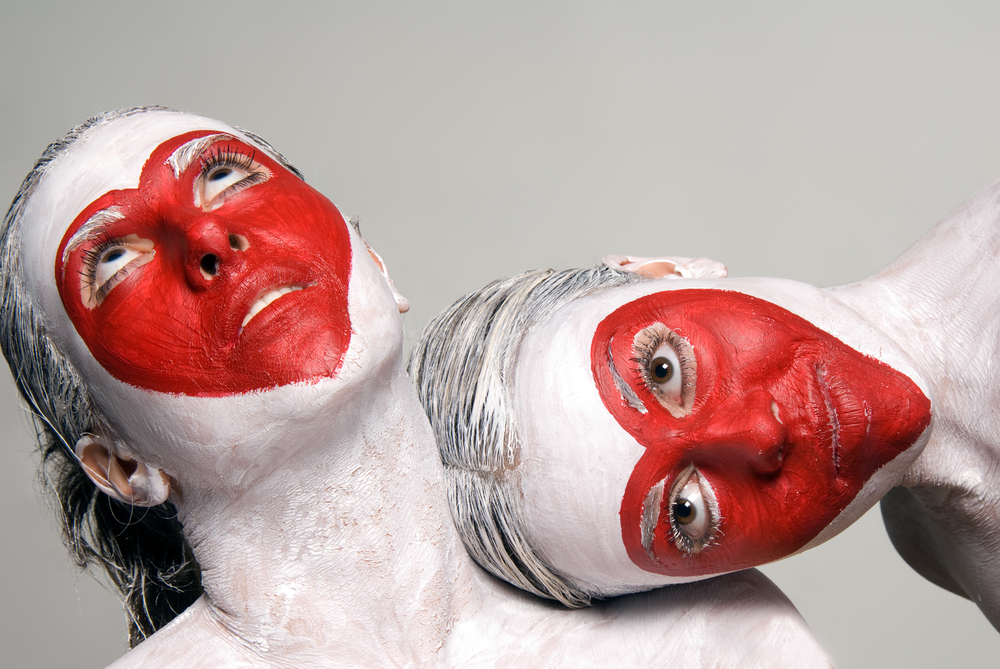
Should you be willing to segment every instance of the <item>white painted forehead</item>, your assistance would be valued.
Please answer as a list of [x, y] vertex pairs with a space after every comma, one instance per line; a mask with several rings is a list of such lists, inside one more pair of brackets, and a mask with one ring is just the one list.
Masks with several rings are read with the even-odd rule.
[[211, 130], [229, 133], [251, 142], [244, 134], [221, 122], [198, 116], [174, 111], [149, 111], [118, 118], [90, 128], [50, 166], [26, 204], [21, 221], [21, 254], [26, 283], [37, 297], [47, 302], [55, 288], [54, 281], [55, 252], [68, 227], [83, 209], [102, 195], [112, 190], [137, 187], [144, 164], [155, 148], [173, 137], [196, 130]]
[[617, 309], [640, 298], [657, 293], [668, 293], [678, 290], [704, 290], [709, 289], [735, 292], [763, 299], [796, 314], [819, 328], [835, 335], [847, 321], [859, 321], [860, 317], [829, 293], [808, 284], [780, 278], [761, 277], [757, 278], [691, 279], [675, 278], [644, 281], [602, 290], [573, 301], [547, 318], [558, 322], [558, 327], [583, 328], [592, 336], [600, 322]]
[[800, 282], [784, 279], [759, 277], [754, 278], [696, 279], [665, 279], [646, 281], [607, 289], [579, 299], [558, 310], [543, 321], [552, 327], [572, 329], [587, 335], [578, 337], [588, 356], [592, 338], [600, 322], [621, 306], [650, 294], [690, 289], [712, 289], [738, 292], [762, 299], [783, 308], [800, 317], [854, 349], [891, 366], [915, 382], [925, 395], [930, 396], [929, 386], [916, 370], [915, 364], [886, 334], [838, 299], [834, 293]]

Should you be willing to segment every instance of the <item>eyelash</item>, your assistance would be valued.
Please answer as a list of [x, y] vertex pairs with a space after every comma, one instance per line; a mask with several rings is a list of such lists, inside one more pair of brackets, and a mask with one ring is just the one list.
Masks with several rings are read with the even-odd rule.
[[[723, 533], [720, 527], [723, 521], [714, 497], [708, 497], [704, 495], [704, 488], [702, 488], [702, 502], [709, 526], [702, 538], [694, 539], [683, 532], [680, 528], [676, 519], [674, 507], [679, 499], [684, 486], [692, 477], [682, 474], [674, 484], [675, 490], [671, 491], [668, 503], [668, 516], [665, 522], [671, 539], [677, 549], [687, 556], [692, 556], [715, 544]], [[684, 485], [679, 485], [682, 480]], [[675, 489], [679, 486], [679, 490]]]
[[80, 272], [84, 279], [86, 285], [91, 286], [92, 297], [99, 300], [106, 296], [107, 292], [106, 287], [114, 285], [114, 281], [120, 273], [126, 271], [127, 266], [123, 267], [98, 288], [94, 285], [97, 279], [97, 271], [102, 259], [107, 251], [116, 248], [126, 248], [123, 238], [106, 235], [99, 240], [96, 245], [84, 252], [83, 265]]
[[255, 161], [255, 152], [248, 156], [240, 152], [230, 149], [225, 149], [219, 148], [203, 158], [201, 176], [207, 176], [209, 172], [218, 167], [223, 167], [238, 168], [248, 172], [251, 171]]
[[235, 193], [248, 187], [267, 180], [269, 176], [268, 172], [255, 165], [256, 151], [248, 155], [232, 149], [219, 148], [203, 158], [200, 179], [206, 180], [213, 171], [220, 168], [227, 168], [239, 170], [247, 173], [247, 176], [219, 193], [216, 198], [220, 197], [224, 200]]
[[637, 341], [634, 345], [635, 356], [631, 360], [635, 365], [635, 370], [642, 381], [650, 391], [655, 394], [660, 391], [653, 382], [649, 369], [652, 362], [652, 357], [658, 348], [665, 342], [671, 346], [679, 361], [682, 381], [682, 386], [686, 392], [692, 385], [695, 372], [695, 366], [687, 353], [687, 347], [683, 345], [684, 340], [681, 336], [666, 328], [650, 327], [643, 331], [644, 336], [642, 341]]
[[684, 557], [690, 557], [716, 544], [723, 533], [719, 526], [721, 523], [721, 518], [716, 519], [713, 517], [711, 521], [712, 525], [703, 539], [696, 541], [685, 535], [675, 524], [673, 520], [673, 512], [671, 511], [670, 518], [667, 522], [669, 535], [676, 548], [682, 553]]

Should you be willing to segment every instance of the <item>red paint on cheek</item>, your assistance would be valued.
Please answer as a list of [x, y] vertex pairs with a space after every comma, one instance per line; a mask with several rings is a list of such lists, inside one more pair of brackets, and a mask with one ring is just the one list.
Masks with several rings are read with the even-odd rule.
[[[592, 368], [601, 399], [620, 425], [646, 448], [626, 486], [620, 513], [623, 541], [633, 562], [649, 571], [679, 576], [711, 574], [759, 565], [792, 554], [817, 536], [854, 498], [874, 473], [914, 443], [930, 422], [930, 402], [909, 378], [853, 349], [794, 314], [771, 303], [739, 293], [715, 290], [679, 290], [653, 294], [622, 306], [599, 324], [591, 349]], [[663, 480], [668, 493], [679, 475], [692, 464], [709, 484], [718, 502], [715, 538], [697, 554], [679, 549], [673, 536], [668, 496], [657, 511], [645, 515], [656, 520], [646, 547], [642, 540], [643, 506], [651, 489]], [[693, 402], [679, 418], [666, 409], [640, 373], [634, 343], [637, 332], [659, 323], [686, 339], [697, 364]], [[611, 365], [647, 410], [644, 414], [625, 400], [615, 381]]]
[[[216, 133], [201, 131], [181, 135], [158, 146], [144, 165], [138, 189], [109, 192], [87, 207], [69, 228], [58, 251], [55, 272], [60, 294], [72, 322], [98, 362], [114, 377], [131, 385], [155, 391], [202, 396], [223, 396], [335, 376], [352, 335], [347, 305], [351, 258], [350, 236], [343, 218], [331, 202], [260, 150], [226, 135], [201, 152], [178, 177], [166, 160], [175, 150], [191, 140]], [[122, 267], [124, 279], [112, 287], [100, 303], [87, 305], [88, 285], [95, 283], [93, 265], [98, 254], [114, 259], [114, 244], [130, 238], [152, 243], [153, 255], [145, 264]], [[111, 212], [99, 235], [88, 237], [66, 252], [68, 243], [96, 212]], [[256, 302], [276, 290], [283, 294], [258, 312], [244, 327], [242, 323]], [[216, 196], [213, 207], [198, 199], [203, 191]]]

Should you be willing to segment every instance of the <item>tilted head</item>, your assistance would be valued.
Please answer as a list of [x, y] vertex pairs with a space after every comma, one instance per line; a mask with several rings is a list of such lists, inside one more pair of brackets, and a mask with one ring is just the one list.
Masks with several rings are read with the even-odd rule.
[[24, 183], [5, 220], [2, 235], [2, 305], [0, 341], [21, 393], [61, 447], [50, 452], [79, 458], [100, 489], [127, 504], [154, 505], [164, 502], [177, 482], [188, 491], [245, 489], [300, 449], [322, 442], [309, 436], [332, 431], [343, 417], [334, 409], [351, 396], [364, 395], [372, 379], [400, 362], [402, 336], [399, 315], [406, 303], [394, 293], [380, 260], [328, 200], [305, 183], [295, 169], [259, 137], [214, 120], [162, 108], [140, 108], [98, 115], [49, 148]]
[[[197, 448], [241, 445], [253, 449], [261, 431], [295, 419], [316, 420], [317, 402], [398, 354], [401, 337], [395, 301], [374, 257], [331, 202], [309, 186], [270, 147], [252, 135], [210, 119], [165, 109], [120, 115], [91, 125], [47, 168], [25, 202], [11, 236], [19, 257], [25, 292], [44, 325], [46, 338], [83, 378], [92, 401], [115, 434], [165, 470], [187, 468], [163, 446], [179, 445], [179, 458], [220, 455]], [[201, 462], [217, 470], [218, 462]]]
[[[772, 279], [626, 281], [614, 270], [604, 268], [553, 274], [533, 273], [497, 282], [459, 302], [428, 327], [410, 362], [453, 485], [453, 511], [468, 543], [486, 541], [501, 554], [514, 544], [504, 533], [517, 536], [519, 549], [533, 556], [484, 565], [510, 582], [541, 580], [521, 573], [535, 561], [559, 581], [547, 594], [572, 605], [594, 595], [612, 595], [724, 573], [773, 561], [822, 542], [858, 518], [897, 482], [926, 440], [930, 404], [909, 361], [884, 335], [825, 292], [799, 283]], [[596, 279], [552, 300], [551, 284], [574, 284], [572, 277]], [[492, 451], [505, 456], [477, 462], [471, 454]], [[462, 404], [462, 393], [479, 400]]]

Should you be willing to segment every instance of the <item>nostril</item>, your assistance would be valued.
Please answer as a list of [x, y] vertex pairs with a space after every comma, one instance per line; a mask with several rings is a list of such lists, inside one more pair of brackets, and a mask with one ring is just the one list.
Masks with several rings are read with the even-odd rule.
[[233, 233], [228, 234], [228, 240], [230, 248], [237, 251], [245, 251], [249, 247], [249, 243], [246, 238], [241, 235]]
[[203, 275], [209, 279], [215, 276], [218, 272], [219, 264], [218, 257], [213, 254], [206, 254], [201, 258], [200, 267]]

